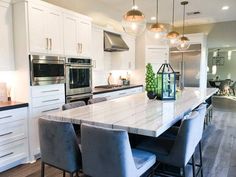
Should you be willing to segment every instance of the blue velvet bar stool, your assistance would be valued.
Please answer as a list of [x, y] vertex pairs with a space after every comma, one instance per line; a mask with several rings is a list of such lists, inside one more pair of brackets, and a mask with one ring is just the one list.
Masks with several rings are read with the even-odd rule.
[[84, 174], [94, 177], [138, 177], [142, 175], [147, 173], [148, 169], [152, 171], [152, 168], [156, 161], [156, 156], [152, 153], [137, 149], [131, 149], [129, 141], [128, 133], [123, 130], [119, 130], [104, 128], [99, 127], [86, 124], [82, 124], [81, 128], [82, 148], [82, 154], [83, 170]]
[[170, 172], [166, 171], [158, 171], [159, 174], [163, 175], [182, 176], [186, 176], [186, 172], [185, 170], [188, 163], [192, 158], [192, 162], [191, 164], [194, 177], [200, 173], [200, 171], [203, 176], [202, 169], [202, 157], [200, 151], [200, 164], [198, 164], [198, 173], [195, 172], [196, 169], [194, 155], [196, 147], [199, 145], [199, 149], [201, 152], [201, 142], [203, 131], [204, 121], [206, 109], [206, 105], [202, 105], [198, 111], [194, 111], [183, 120], [179, 129], [177, 129], [177, 136], [174, 138], [162, 138], [164, 137], [153, 139], [153, 138], [145, 141], [139, 144], [137, 148], [154, 153], [155, 153], [158, 158], [158, 161], [163, 164], [170, 165], [181, 169], [181, 174], [174, 174]]
[[73, 177], [73, 174], [77, 174], [82, 168], [82, 159], [81, 154], [73, 126], [71, 123], [60, 122], [48, 120], [41, 118], [39, 120], [39, 135], [41, 155], [41, 177], [44, 177], [45, 171], [45, 164], [59, 169], [63, 171], [63, 177], [65, 177], [66, 172], [70, 173], [70, 177]]
[[107, 98], [105, 97], [99, 97], [97, 98], [93, 98], [88, 100], [88, 104], [93, 104], [105, 101], [107, 101]]
[[65, 110], [67, 110], [79, 107], [84, 106], [87, 104], [83, 101], [78, 101], [76, 102], [68, 103], [63, 105], [62, 108], [63, 112]]

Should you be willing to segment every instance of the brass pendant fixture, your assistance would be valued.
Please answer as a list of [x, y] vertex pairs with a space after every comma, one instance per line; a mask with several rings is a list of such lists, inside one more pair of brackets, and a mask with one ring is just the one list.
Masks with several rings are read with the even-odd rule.
[[163, 35], [166, 31], [166, 30], [163, 24], [160, 24], [158, 21], [158, 16], [159, 18], [158, 14], [159, 10], [158, 12], [159, 8], [159, 4], [158, 0], [157, 0], [157, 4], [155, 5], [157, 5], [156, 10], [156, 22], [153, 24], [151, 24], [149, 30], [152, 32], [160, 34], [158, 35]]
[[129, 34], [137, 36], [141, 34], [145, 31], [146, 27], [146, 21], [145, 16], [141, 11], [137, 9], [137, 7], [135, 3], [135, 0], [133, 0], [133, 4], [132, 8], [128, 12], [123, 15], [122, 24], [124, 31]]
[[178, 42], [177, 49], [181, 51], [187, 50], [190, 46], [189, 40], [190, 41], [188, 37], [185, 36], [185, 8], [188, 3], [188, 1], [182, 1], [184, 2], [180, 2], [182, 3], [180, 4], [184, 6], [183, 15], [183, 31], [182, 38], [181, 36]]
[[171, 23], [172, 28], [170, 32], [167, 34], [167, 38], [169, 39], [171, 44], [174, 44], [179, 36], [179, 33], [174, 30], [174, 26], [175, 14], [175, 0], [173, 0], [172, 15], [172, 25]]

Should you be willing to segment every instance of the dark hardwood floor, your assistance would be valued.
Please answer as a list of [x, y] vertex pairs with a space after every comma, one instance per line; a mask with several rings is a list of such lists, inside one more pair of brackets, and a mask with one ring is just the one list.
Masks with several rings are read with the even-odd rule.
[[[205, 131], [203, 137], [203, 151], [204, 173], [204, 177], [236, 177], [236, 112], [230, 111], [225, 112], [216, 110], [214, 113], [214, 118], [211, 125], [208, 126]], [[0, 174], [0, 177], [40, 177], [40, 161], [36, 161], [38, 162], [32, 164], [22, 165], [12, 169]], [[55, 177], [62, 176], [62, 172], [51, 167], [46, 167], [46, 177]]]

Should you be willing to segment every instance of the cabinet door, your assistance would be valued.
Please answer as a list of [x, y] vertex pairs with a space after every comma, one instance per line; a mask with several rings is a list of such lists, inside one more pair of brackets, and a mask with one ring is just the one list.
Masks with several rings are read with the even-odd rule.
[[78, 55], [78, 51], [79, 47], [77, 41], [77, 18], [69, 15], [64, 15], [64, 48], [65, 55], [73, 56], [77, 56]]
[[135, 68], [135, 38], [134, 38], [130, 36], [124, 36], [123, 38], [128, 46], [129, 46], [129, 50], [125, 52], [124, 51], [123, 64], [124, 68], [128, 69], [129, 70], [134, 70]]
[[46, 36], [46, 29], [47, 15], [46, 8], [37, 4], [29, 3], [29, 38], [30, 52], [36, 52], [43, 53], [47, 53], [49, 45], [48, 36]]
[[91, 22], [87, 20], [79, 19], [78, 24], [77, 22], [78, 27], [77, 29], [78, 39], [79, 51], [79, 55], [88, 58], [86, 57], [90, 58], [91, 56]]
[[47, 24], [47, 35], [49, 39], [49, 53], [56, 54], [62, 54], [63, 52], [63, 35], [62, 30], [63, 24], [63, 20], [61, 12], [55, 11], [57, 10], [48, 9], [46, 18]]
[[93, 61], [94, 70], [102, 70], [103, 72], [104, 68], [104, 50], [103, 35], [103, 31], [102, 29], [97, 27], [93, 27], [92, 30], [92, 39], [97, 42], [94, 42], [91, 44], [92, 48], [92, 58], [94, 62]]
[[0, 42], [0, 70], [10, 70], [14, 69], [14, 63], [13, 44], [13, 40], [12, 35], [13, 37], [12, 20], [12, 10], [10, 5], [6, 3], [2, 2], [0, 2]]

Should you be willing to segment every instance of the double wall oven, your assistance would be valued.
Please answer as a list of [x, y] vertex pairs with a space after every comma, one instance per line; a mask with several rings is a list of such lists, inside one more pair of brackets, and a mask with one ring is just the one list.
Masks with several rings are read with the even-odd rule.
[[86, 102], [91, 98], [92, 98], [92, 61], [91, 59], [71, 58], [67, 58], [66, 61], [66, 102], [68, 103], [82, 100]]

